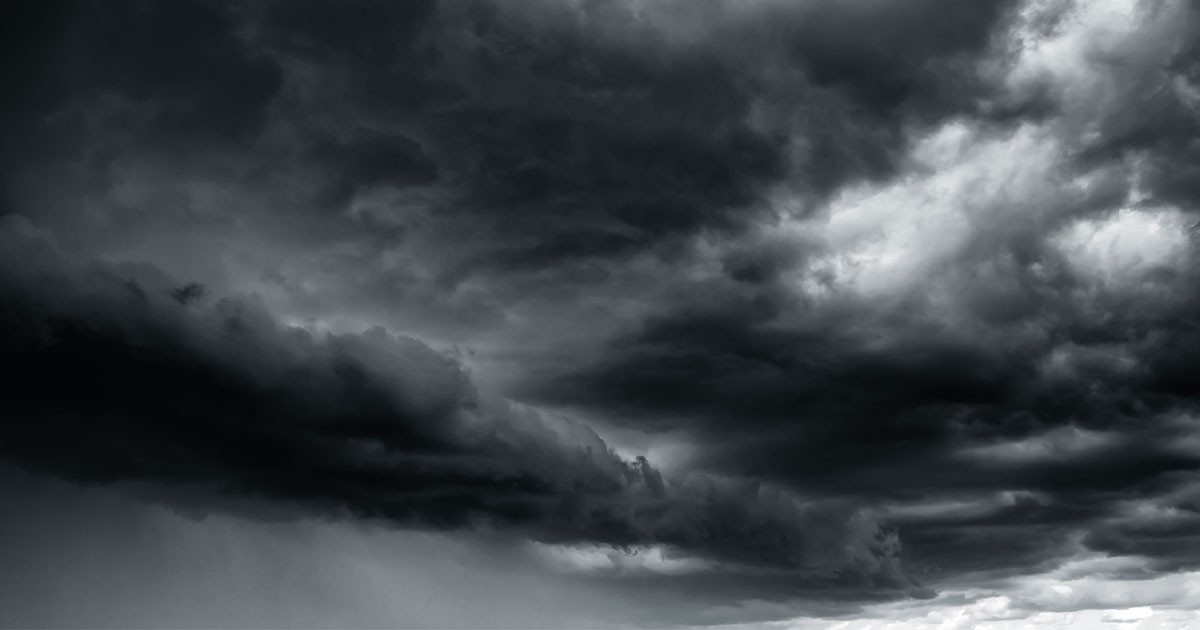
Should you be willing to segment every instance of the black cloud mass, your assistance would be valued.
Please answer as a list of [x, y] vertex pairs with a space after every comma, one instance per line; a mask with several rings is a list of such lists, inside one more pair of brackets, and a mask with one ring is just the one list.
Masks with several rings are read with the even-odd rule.
[[[680, 601], [632, 621], [648, 625], [838, 618], [847, 623], [953, 609], [963, 623], [1019, 623], [1037, 614], [1129, 608], [1141, 600], [1079, 595], [1099, 582], [1184, 584], [1176, 597], [1147, 594], [1144, 616], [1200, 611], [1200, 236], [1200, 7], [1186, 0], [662, 0], [489, 1], [53, 0], [0, 7], [0, 455], [7, 475], [111, 492], [187, 514], [367, 527], [490, 543], [567, 563], [537, 570], [633, 599]], [[1045, 579], [1076, 580], [1058, 600], [1028, 593]], [[397, 616], [383, 625], [427, 625], [431, 618]], [[600, 614], [589, 623], [630, 623]]]

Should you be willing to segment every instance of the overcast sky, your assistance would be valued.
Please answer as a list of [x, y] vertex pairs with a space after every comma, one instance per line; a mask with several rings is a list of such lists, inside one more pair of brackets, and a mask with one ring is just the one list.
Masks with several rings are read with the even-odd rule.
[[647, 627], [723, 625], [751, 628], [1200, 628], [1200, 5], [1190, 0], [113, 0], [23, 0], [0, 10], [0, 627]]

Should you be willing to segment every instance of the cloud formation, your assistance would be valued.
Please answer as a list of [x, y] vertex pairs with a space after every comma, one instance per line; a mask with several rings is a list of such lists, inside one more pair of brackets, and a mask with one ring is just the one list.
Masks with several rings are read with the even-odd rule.
[[1200, 11], [1187, 0], [1026, 0], [434, 2], [188, 1], [173, 3], [15, 3], [3, 10], [3, 79], [24, 88], [0, 94], [3, 329], [3, 456], [33, 470], [86, 482], [140, 480], [171, 488], [201, 488], [211, 500], [161, 498], [235, 512], [236, 497], [259, 497], [306, 513], [452, 532], [494, 530], [602, 583], [672, 589], [715, 601], [780, 602], [777, 617], [794, 615], [793, 599], [819, 612], [871, 615], [866, 599], [943, 594], [921, 606], [963, 605], [963, 618], [1006, 622], [1056, 608], [1021, 591], [1020, 577], [1048, 575], [1101, 553], [1151, 581], [1192, 574], [1197, 565], [1199, 287]]
[[850, 505], [805, 500], [780, 488], [695, 474], [677, 480], [665, 476], [643, 457], [623, 459], [586, 425], [549, 416], [476, 388], [458, 362], [418, 341], [376, 328], [360, 334], [317, 333], [281, 325], [254, 300], [206, 299], [197, 284], [181, 286], [150, 266], [70, 265], [22, 219], [5, 220], [4, 380], [12, 389], [4, 401], [4, 453], [29, 467], [86, 482], [138, 480], [192, 485], [218, 494], [245, 495], [310, 505], [320, 513], [347, 515], [430, 529], [483, 528], [514, 532], [548, 543], [597, 543], [621, 548], [656, 545], [730, 565], [731, 570], [769, 570], [785, 578], [876, 580], [901, 589], [911, 586], [896, 564], [897, 542], [869, 511]]

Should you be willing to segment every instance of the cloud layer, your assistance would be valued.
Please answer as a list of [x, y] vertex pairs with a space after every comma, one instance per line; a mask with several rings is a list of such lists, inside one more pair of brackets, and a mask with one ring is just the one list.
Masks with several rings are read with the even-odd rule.
[[1119, 558], [1112, 580], [1189, 576], [1200, 566], [1197, 401], [1200, 352], [1196, 201], [1200, 183], [1200, 11], [1186, 0], [836, 1], [300, 2], [16, 3], [2, 10], [5, 92], [0, 99], [4, 383], [0, 453], [30, 470], [88, 483], [141, 481], [160, 487], [153, 500], [236, 514], [250, 498], [304, 515], [450, 532], [494, 532], [600, 581], [685, 592], [712, 602], [780, 602], [775, 617], [808, 610], [873, 615], [865, 600], [944, 593], [916, 607], [960, 604], [1020, 615], [1051, 604], [1022, 595], [1019, 577], [1048, 575], [1083, 558]]
[[341, 514], [430, 529], [486, 528], [519, 533], [547, 543], [597, 543], [623, 548], [658, 545], [730, 565], [730, 570], [768, 570], [785, 579], [842, 579], [902, 587], [908, 583], [896, 564], [894, 534], [880, 527], [870, 512], [849, 504], [803, 500], [783, 489], [695, 474], [676, 479], [665, 477], [643, 457], [630, 460], [618, 456], [594, 431], [575, 421], [547, 416], [476, 388], [460, 364], [420, 342], [376, 328], [359, 334], [316, 333], [281, 325], [254, 300], [206, 299], [196, 284], [179, 287], [153, 267], [93, 265], [76, 269], [19, 219], [5, 221], [5, 381], [12, 388], [4, 403], [4, 452], [26, 466], [87, 482], [132, 480], [185, 484], [215, 493], [291, 501], [322, 514]]

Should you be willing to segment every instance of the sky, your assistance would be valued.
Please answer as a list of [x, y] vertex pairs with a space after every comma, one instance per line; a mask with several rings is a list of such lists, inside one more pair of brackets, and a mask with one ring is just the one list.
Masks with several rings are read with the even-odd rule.
[[575, 628], [1200, 628], [1200, 4], [1190, 0], [139, 0], [16, 0], [0, 10], [0, 549], [0, 627]]

